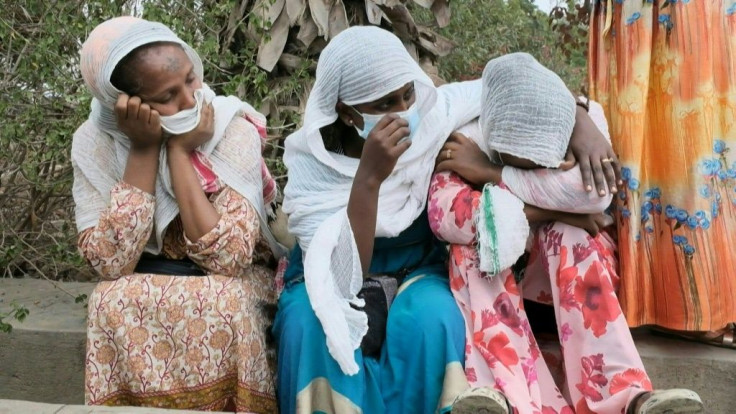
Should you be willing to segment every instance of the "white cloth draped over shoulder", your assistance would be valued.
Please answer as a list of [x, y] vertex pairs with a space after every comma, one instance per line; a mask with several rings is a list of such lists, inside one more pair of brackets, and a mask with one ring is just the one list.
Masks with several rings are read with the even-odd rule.
[[347, 205], [359, 160], [326, 151], [319, 128], [332, 124], [338, 118], [335, 108], [338, 101], [351, 105], [373, 101], [414, 81], [418, 110], [422, 120], [410, 147], [400, 158], [392, 174], [385, 180], [380, 188], [376, 232], [376, 237], [394, 237], [407, 228], [425, 210], [429, 184], [436, 157], [445, 140], [454, 129], [480, 115], [481, 85], [479, 81], [450, 84], [436, 89], [429, 78], [411, 58], [398, 38], [387, 31], [374, 27], [352, 27], [342, 32], [327, 45], [319, 58], [315, 84], [308, 99], [303, 126], [287, 138], [284, 159], [289, 174], [283, 209], [289, 216], [289, 229], [296, 237], [304, 253], [304, 275], [310, 302], [325, 332], [329, 351], [344, 373], [354, 375], [360, 370], [353, 356], [367, 330], [367, 316], [350, 305], [363, 306], [362, 301], [356, 296], [362, 285], [363, 277], [357, 248], [347, 215]]
[[[120, 60], [139, 46], [156, 42], [167, 42], [180, 44], [193, 64], [195, 74], [202, 80], [203, 68], [201, 60], [196, 52], [164, 25], [132, 17], [117, 17], [97, 26], [89, 36], [81, 51], [81, 71], [86, 84], [94, 97], [89, 118], [74, 134], [72, 148], [72, 161], [75, 171], [75, 184], [73, 190], [77, 228], [80, 232], [97, 224], [100, 214], [109, 206], [111, 188], [122, 179], [130, 150], [130, 140], [118, 129], [113, 108], [121, 91], [114, 87], [110, 81], [113, 70]], [[253, 133], [247, 136], [229, 137], [224, 133], [235, 116], [246, 116], [265, 126], [265, 117], [248, 104], [235, 97], [217, 96], [203, 83], [203, 91], [206, 101], [212, 101], [215, 117], [213, 138], [197, 149], [210, 160], [214, 171], [223, 182], [245, 197], [259, 213], [262, 233], [277, 256], [283, 255], [284, 249], [273, 238], [267, 224], [270, 200], [264, 200], [261, 164], [261, 142], [256, 126], [252, 125]], [[164, 231], [179, 212], [172, 187], [165, 151], [162, 147], [155, 190], [155, 238], [146, 246], [146, 251], [160, 253]], [[88, 186], [79, 185], [77, 177], [86, 179], [96, 191], [87, 191]]]

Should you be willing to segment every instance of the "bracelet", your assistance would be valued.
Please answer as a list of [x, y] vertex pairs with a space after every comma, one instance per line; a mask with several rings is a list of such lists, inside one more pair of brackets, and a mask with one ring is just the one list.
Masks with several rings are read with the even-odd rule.
[[581, 107], [587, 112], [589, 112], [589, 106], [588, 102], [584, 102], [580, 100], [576, 99], [576, 105]]

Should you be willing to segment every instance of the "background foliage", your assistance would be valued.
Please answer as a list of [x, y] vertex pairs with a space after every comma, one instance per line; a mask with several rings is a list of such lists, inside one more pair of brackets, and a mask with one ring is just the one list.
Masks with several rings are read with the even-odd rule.
[[[283, 181], [286, 173], [280, 160], [281, 139], [297, 126], [313, 75], [317, 51], [294, 48], [296, 58], [268, 73], [254, 64], [259, 44], [271, 25], [255, 10], [263, 1], [252, 4], [246, 0], [203, 1], [197, 0], [150, 0], [143, 3], [123, 0], [14, 1], [0, 0], [3, 12], [0, 16], [0, 111], [4, 120], [0, 128], [0, 277], [36, 276], [59, 280], [88, 280], [94, 278], [77, 254], [71, 194], [72, 175], [69, 154], [73, 131], [86, 119], [90, 101], [77, 69], [80, 44], [95, 26], [106, 19], [121, 14], [142, 13], [143, 17], [163, 22], [195, 47], [203, 58], [207, 82], [218, 92], [240, 96], [268, 115], [272, 144], [265, 155], [274, 174]], [[430, 27], [456, 44], [455, 51], [438, 61], [440, 75], [449, 81], [478, 77], [488, 58], [515, 51], [528, 51], [561, 75], [573, 90], [583, 90], [585, 77], [585, 21], [558, 13], [552, 21], [529, 0], [458, 0], [451, 2], [452, 16], [448, 27], [438, 28], [432, 13], [412, 4], [408, 7], [417, 22]]]

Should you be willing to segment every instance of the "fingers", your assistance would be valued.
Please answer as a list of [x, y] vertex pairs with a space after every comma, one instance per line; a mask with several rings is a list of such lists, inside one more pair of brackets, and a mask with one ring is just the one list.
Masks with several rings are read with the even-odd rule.
[[448, 142], [456, 142], [461, 144], [469, 142], [473, 142], [463, 134], [457, 131], [453, 131], [450, 135], [448, 139]]
[[574, 155], [572, 151], [568, 148], [565, 158], [563, 162], [558, 168], [563, 171], [566, 171], [572, 169], [576, 164], [576, 160]]
[[608, 158], [601, 160], [601, 162], [606, 183], [607, 183], [609, 191], [613, 194], [617, 193], [617, 186], [616, 175], [614, 165], [617, 161], [614, 156], [609, 156]]
[[118, 120], [123, 120], [127, 119], [127, 111], [129, 96], [123, 93], [118, 96], [118, 98], [114, 107], [114, 111]]
[[387, 127], [395, 121], [402, 119], [393, 113], [389, 113], [382, 117], [378, 122], [374, 128], [374, 130], [380, 131], [381, 130]]
[[602, 163], [600, 159], [595, 159], [591, 158], [590, 162], [593, 173], [593, 177], [596, 188], [599, 196], [605, 196], [607, 192], [606, 191], [606, 179], [603, 170]]
[[142, 122], [146, 123], [150, 123], [151, 107], [147, 104], [141, 104], [138, 111], [138, 119]]
[[409, 136], [410, 132], [408, 125], [406, 126], [397, 128], [393, 133], [392, 132], [388, 139], [388, 143], [396, 143], [397, 146], [404, 143], [400, 143], [401, 139], [405, 138], [405, 137]]
[[584, 158], [579, 161], [580, 171], [584, 186], [587, 192], [591, 192], [593, 188], [592, 185], [592, 179], [590, 162], [588, 158]]
[[454, 167], [454, 161], [452, 160], [445, 160], [438, 163], [435, 168], [435, 172], [451, 171], [455, 171], [453, 167]]
[[128, 99], [127, 104], [127, 114], [126, 119], [132, 120], [139, 119], [139, 112], [141, 105], [141, 100], [138, 96], [133, 96]]
[[406, 140], [398, 143], [393, 151], [393, 155], [397, 158], [401, 156], [411, 145], [411, 141], [410, 140]]
[[159, 112], [151, 108], [150, 113], [149, 120], [149, 124], [155, 127], [159, 126], [160, 124], [160, 116]]
[[392, 114], [388, 114], [381, 119], [369, 136], [369, 139], [377, 139], [383, 141], [385, 140], [386, 145], [390, 146], [394, 146], [402, 139], [409, 135], [410, 132], [408, 126], [408, 122], [405, 120]]
[[622, 186], [623, 184], [622, 176], [621, 171], [621, 166], [620, 162], [618, 158], [615, 154], [611, 153], [608, 158], [612, 159], [611, 165], [614, 170], [614, 179], [617, 186]]

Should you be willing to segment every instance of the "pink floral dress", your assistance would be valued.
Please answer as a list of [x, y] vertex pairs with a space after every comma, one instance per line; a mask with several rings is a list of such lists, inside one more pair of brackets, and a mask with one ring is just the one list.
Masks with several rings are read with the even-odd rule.
[[210, 410], [234, 409], [239, 412], [276, 413], [273, 352], [267, 349], [266, 333], [271, 321], [268, 306], [275, 304], [274, 273], [267, 265], [273, 260], [267, 245], [261, 238], [258, 215], [246, 199], [228, 187], [223, 187], [204, 160], [193, 156], [192, 161], [205, 189], [211, 190], [210, 199], [220, 216], [218, 224], [199, 240], [191, 241], [186, 238], [179, 218], [175, 219], [165, 232], [162, 254], [169, 259], [189, 258], [207, 272], [207, 276], [172, 276], [132, 273], [153, 231], [154, 197], [122, 181], [112, 189], [110, 207], [101, 214], [97, 225], [80, 233], [79, 248], [85, 259], [103, 278], [89, 299], [86, 368], [86, 405], [133, 405]]
[[[478, 208], [481, 192], [473, 189], [455, 174], [438, 172], [433, 178], [430, 189], [429, 208], [430, 225], [437, 236], [451, 243], [449, 268], [451, 288], [466, 321], [466, 374], [471, 386], [491, 386], [505, 394], [518, 413], [528, 414], [579, 413], [622, 413], [629, 402], [640, 392], [651, 389], [651, 384], [634, 344], [615, 293], [618, 281], [613, 242], [605, 233], [593, 239], [583, 230], [556, 222], [533, 227], [530, 246], [530, 257], [522, 282], [518, 285], [510, 268], [492, 277], [478, 269], [478, 255], [474, 246], [476, 234], [473, 211]], [[562, 358], [563, 379], [557, 383], [533, 335], [523, 304], [522, 297], [553, 305], [557, 322]]]

